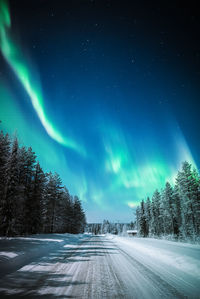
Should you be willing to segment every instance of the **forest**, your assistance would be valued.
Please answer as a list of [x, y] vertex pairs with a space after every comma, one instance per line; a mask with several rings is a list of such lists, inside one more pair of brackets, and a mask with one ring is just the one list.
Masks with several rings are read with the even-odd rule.
[[136, 225], [139, 235], [145, 237], [157, 237], [170, 236], [180, 240], [185, 240], [189, 239], [195, 241], [200, 239], [200, 178], [198, 172], [195, 168], [193, 169], [191, 164], [186, 161], [182, 163], [182, 168], [177, 174], [174, 187], [168, 181], [161, 191], [155, 190], [151, 199], [147, 197], [146, 201], [142, 200], [136, 211]]
[[161, 191], [155, 190], [151, 199], [142, 200], [135, 213], [135, 222], [130, 224], [110, 223], [107, 219], [101, 224], [90, 224], [86, 225], [86, 217], [82, 207], [81, 202], [77, 196], [71, 196], [67, 188], [62, 183], [60, 176], [56, 173], [45, 173], [37, 160], [37, 156], [33, 151], [31, 147], [19, 146], [17, 138], [13, 138], [2, 131], [0, 133], [0, 236], [8, 236], [41, 233], [80, 233], [85, 231], [97, 234], [105, 233], [120, 234], [125, 234], [127, 229], [137, 229], [138, 235], [142, 237], [172, 237], [176, 239], [183, 240], [189, 239], [194, 240], [199, 240], [200, 236], [200, 178], [197, 170], [192, 165], [187, 162], [182, 163], [182, 168], [177, 174], [174, 187], [168, 181]]
[[127, 230], [131, 230], [135, 229], [136, 223], [132, 221], [131, 223], [122, 223], [116, 222], [118, 223], [107, 221], [109, 220], [103, 220], [103, 222], [101, 223], [90, 223], [86, 225], [85, 231], [92, 234], [96, 235], [103, 234], [110, 234], [126, 236], [127, 234]]
[[161, 191], [155, 190], [151, 199], [148, 196], [146, 200], [142, 200], [140, 204], [135, 211], [135, 219], [130, 223], [113, 223], [105, 220], [101, 223], [92, 223], [87, 225], [86, 228], [87, 232], [95, 234], [104, 234], [108, 233], [126, 236], [127, 234], [127, 230], [136, 230], [139, 237], [146, 237], [165, 238], [179, 240], [183, 240], [200, 241], [200, 178], [197, 170], [192, 168], [192, 165], [185, 161], [182, 164], [182, 169], [178, 173], [175, 180], [175, 185], [173, 186], [168, 182], [166, 182], [165, 186]]
[[22, 235], [40, 233], [83, 233], [86, 223], [86, 218], [79, 197], [70, 195], [69, 191], [62, 183], [60, 176], [56, 173], [45, 173], [37, 160], [37, 155], [33, 152], [31, 147], [19, 146], [17, 137], [13, 138], [7, 134], [4, 134], [2, 130], [0, 133], [0, 236], [7, 236]]

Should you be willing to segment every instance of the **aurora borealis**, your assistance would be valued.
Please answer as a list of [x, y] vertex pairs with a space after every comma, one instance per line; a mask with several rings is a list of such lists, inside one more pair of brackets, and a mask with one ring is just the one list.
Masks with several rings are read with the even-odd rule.
[[53, 1], [39, 0], [26, 2], [21, 0], [7, 2], [1, 0], [0, 35], [0, 116], [2, 129], [10, 133], [17, 133], [21, 143], [32, 146], [45, 170], [58, 172], [71, 193], [78, 195], [83, 202], [89, 221], [101, 221], [105, 218], [115, 221], [130, 221], [133, 216], [132, 208], [158, 188], [162, 188], [167, 180], [173, 183], [175, 176], [183, 161], [187, 160], [198, 168], [200, 164], [199, 153], [199, 100], [200, 48], [198, 36], [199, 24], [195, 7], [177, 9], [175, 4], [154, 2], [150, 5], [134, 4], [130, 1], [80, 1]]
[[63, 145], [74, 149], [80, 152], [81, 146], [78, 147], [74, 141], [63, 137], [49, 120], [45, 112], [43, 104], [43, 99], [42, 95], [41, 90], [38, 84], [34, 82], [35, 78], [31, 78], [31, 72], [28, 70], [31, 69], [24, 60], [22, 53], [23, 53], [23, 49], [20, 49], [19, 45], [15, 43], [10, 34], [11, 21], [10, 16], [9, 8], [6, 1], [2, 1], [1, 5], [0, 24], [0, 38], [1, 52], [8, 63], [15, 73], [17, 77], [25, 89], [31, 100], [33, 106], [42, 124], [49, 135], [51, 137], [59, 143]]

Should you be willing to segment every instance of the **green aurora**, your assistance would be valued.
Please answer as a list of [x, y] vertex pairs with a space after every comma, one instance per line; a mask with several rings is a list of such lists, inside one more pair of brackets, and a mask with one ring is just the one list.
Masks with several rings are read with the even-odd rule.
[[28, 65], [24, 60], [23, 55], [23, 49], [14, 40], [11, 36], [11, 21], [9, 9], [7, 1], [0, 0], [0, 47], [2, 54], [14, 72], [26, 91], [30, 98], [32, 105], [36, 112], [43, 126], [50, 137], [62, 145], [72, 149], [85, 156], [84, 148], [78, 144], [73, 140], [69, 138], [64, 137], [56, 128], [54, 124], [49, 120], [44, 107], [44, 102], [39, 82], [34, 80], [33, 76], [30, 71]]

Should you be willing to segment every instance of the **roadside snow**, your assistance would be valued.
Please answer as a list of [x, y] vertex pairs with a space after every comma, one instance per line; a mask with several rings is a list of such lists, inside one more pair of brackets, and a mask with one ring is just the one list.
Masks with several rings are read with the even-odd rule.
[[159, 274], [160, 277], [171, 284], [177, 289], [183, 292], [183, 288], [185, 293], [186, 294], [191, 294], [194, 288], [199, 289], [200, 294], [200, 246], [186, 243], [173, 242], [171, 241], [148, 238], [126, 237], [121, 237], [117, 236], [107, 235], [107, 239], [112, 240], [117, 246], [142, 264], [143, 264], [151, 270]]
[[19, 255], [13, 252], [0, 252], [0, 260], [5, 257], [13, 258]]
[[165, 240], [149, 239], [124, 237], [110, 236], [109, 235], [108, 239], [115, 239], [116, 242], [130, 251], [133, 252], [134, 256], [140, 254], [144, 259], [144, 256], [157, 263], [164, 263], [170, 266], [176, 267], [176, 268], [200, 279], [200, 245], [194, 245], [186, 243], [182, 244]]
[[76, 235], [69, 234], [38, 234], [25, 237], [11, 237], [7, 238], [3, 237], [0, 238], [0, 278], [7, 274], [13, 272], [34, 260], [35, 259], [44, 256], [49, 255], [52, 251], [64, 246], [67, 244], [71, 244], [71, 246], [76, 246], [84, 238], [84, 234]]

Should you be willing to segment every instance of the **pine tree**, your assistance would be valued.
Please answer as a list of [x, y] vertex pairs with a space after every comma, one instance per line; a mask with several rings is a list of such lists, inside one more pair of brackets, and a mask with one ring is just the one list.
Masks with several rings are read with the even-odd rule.
[[191, 179], [192, 196], [191, 194], [192, 200], [192, 206], [194, 213], [195, 230], [196, 236], [199, 236], [200, 234], [200, 177], [196, 169], [193, 169], [192, 171], [190, 181]]
[[181, 207], [181, 199], [179, 193], [179, 189], [177, 185], [175, 185], [174, 188], [173, 193], [172, 204], [172, 208], [174, 223], [174, 233], [177, 237], [181, 237], [181, 228], [182, 224]]
[[147, 199], [145, 203], [145, 214], [146, 224], [147, 236], [149, 236], [151, 229], [151, 202], [149, 197], [147, 197]]
[[65, 186], [64, 189], [64, 199], [65, 197], [64, 206], [64, 219], [65, 231], [69, 233], [73, 232], [72, 231], [72, 224], [74, 219], [73, 218], [73, 198], [74, 197], [70, 196], [69, 192]]
[[151, 234], [159, 236], [162, 233], [163, 229], [163, 225], [160, 213], [160, 206], [161, 198], [160, 194], [158, 190], [156, 190], [153, 195], [152, 197], [151, 214], [152, 223], [151, 224], [152, 230]]
[[136, 227], [139, 234], [140, 232], [140, 215], [141, 215], [140, 211], [140, 207], [138, 205], [135, 212], [136, 218]]
[[0, 134], [0, 235], [17, 235], [26, 233], [51, 232], [69, 232], [76, 233], [83, 232], [86, 222], [85, 214], [82, 207], [81, 202], [77, 197], [72, 198], [67, 189], [62, 187], [62, 182], [58, 174], [44, 174], [44, 173], [38, 161], [36, 166], [36, 156], [30, 146], [27, 150], [24, 146], [19, 149], [17, 137], [12, 144], [12, 149], [10, 149], [9, 135], [4, 135], [2, 131]]
[[18, 186], [19, 178], [19, 173], [18, 146], [18, 142], [16, 138], [13, 143], [11, 154], [6, 167], [6, 181], [5, 192], [3, 202], [3, 215], [4, 215], [2, 224], [3, 234], [8, 236], [20, 233], [21, 227], [19, 228], [18, 226], [21, 221], [20, 221], [22, 216], [19, 212], [21, 207], [20, 208], [19, 185]]
[[142, 200], [140, 208], [140, 220], [139, 218], [140, 226], [140, 230], [139, 232], [141, 236], [146, 237], [148, 235], [148, 231], [146, 219], [145, 214], [145, 207], [144, 200]]
[[10, 142], [8, 134], [5, 135], [5, 137], [2, 131], [0, 133], [0, 234], [3, 234], [4, 230], [5, 230], [4, 225], [5, 217], [4, 212], [5, 214], [5, 189], [7, 181], [6, 174], [6, 169], [8, 162], [10, 154]]
[[147, 235], [154, 236], [159, 236], [162, 234], [168, 235], [170, 234], [178, 238], [184, 239], [189, 238], [195, 240], [200, 234], [200, 177], [196, 169], [192, 169], [192, 165], [185, 161], [182, 166], [182, 170], [178, 172], [174, 188], [167, 182], [164, 189], [160, 192], [156, 190], [153, 195], [151, 203], [149, 199], [144, 203], [142, 200], [140, 207], [137, 207], [136, 212], [136, 222], [139, 233], [144, 237], [146, 229]]
[[172, 207], [173, 197], [173, 190], [169, 182], [167, 182], [161, 196], [160, 214], [162, 218], [163, 222], [163, 233], [166, 235], [174, 234], [174, 219]]
[[45, 187], [46, 181], [46, 177], [39, 163], [40, 162], [38, 162], [35, 169], [32, 186], [33, 186], [32, 192], [31, 195], [31, 210], [30, 212], [31, 216], [29, 220], [30, 232], [31, 233], [37, 233], [42, 231], [42, 208], [44, 197]]
[[10, 142], [8, 134], [5, 135], [5, 137], [2, 131], [0, 133], [0, 200], [2, 200], [6, 181], [5, 172], [6, 174], [6, 167], [10, 154]]
[[56, 172], [54, 175], [50, 172], [48, 175], [48, 181], [46, 186], [45, 197], [45, 215], [44, 231], [46, 232], [50, 232], [50, 233], [54, 232], [54, 228], [56, 219], [56, 215], [55, 213], [56, 207], [60, 194], [61, 184], [61, 180], [58, 174]]
[[85, 215], [83, 211], [81, 203], [78, 197], [76, 196], [74, 196], [73, 212], [74, 216], [74, 225], [72, 229], [72, 233], [83, 233], [86, 224], [86, 220]]
[[199, 213], [198, 204], [199, 206], [198, 199], [198, 193], [199, 183], [197, 179], [196, 178], [196, 174], [192, 171], [191, 166], [188, 162], [184, 162], [182, 166], [182, 171], [179, 171], [178, 174], [177, 179], [176, 179], [179, 190], [179, 195], [181, 198], [181, 202], [182, 224], [182, 228], [181, 226], [182, 233], [184, 237], [190, 237], [195, 238], [198, 232], [198, 228], [197, 221]]
[[27, 233], [31, 233], [32, 231], [32, 213], [34, 209], [34, 202], [32, 201], [33, 185], [33, 181], [35, 170], [36, 160], [36, 156], [31, 147], [29, 147], [27, 151], [26, 150], [24, 169], [25, 171], [25, 219], [26, 225], [25, 232]]

